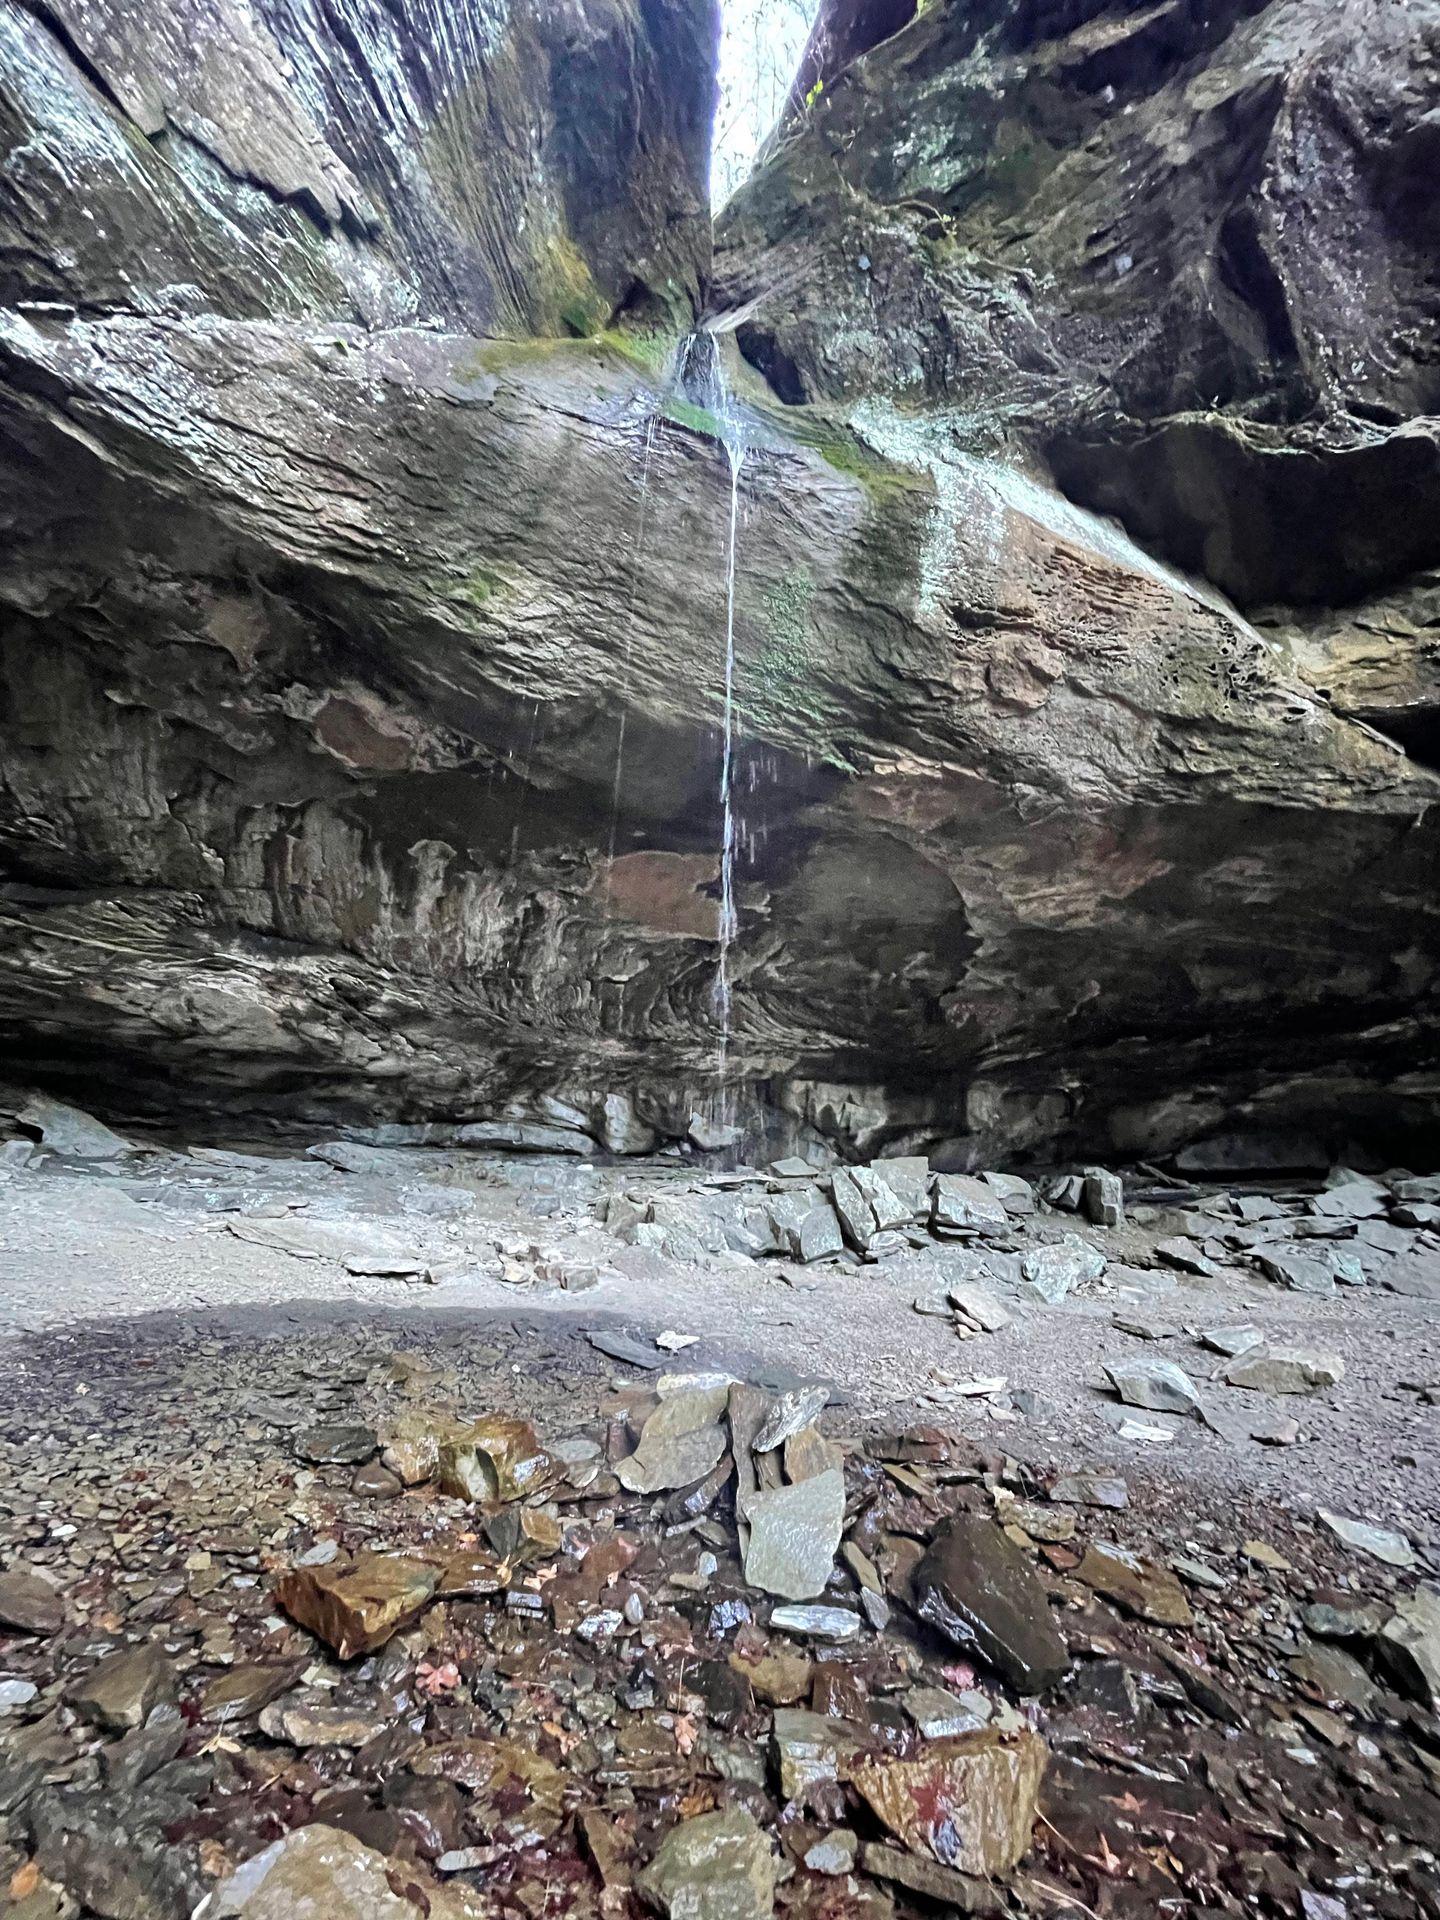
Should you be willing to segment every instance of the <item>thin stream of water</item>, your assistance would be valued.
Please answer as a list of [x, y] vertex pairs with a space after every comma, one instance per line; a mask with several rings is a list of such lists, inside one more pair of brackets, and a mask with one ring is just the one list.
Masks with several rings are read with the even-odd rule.
[[723, 739], [720, 785], [722, 820], [721, 857], [721, 897], [718, 934], [719, 952], [713, 998], [720, 1026], [718, 1073], [723, 1097], [730, 1038], [732, 1002], [728, 955], [738, 926], [734, 892], [736, 825], [733, 785], [735, 654], [735, 583], [738, 542], [739, 483], [745, 448], [733, 418], [722, 416], [730, 474], [730, 506], [726, 578], [726, 616]]

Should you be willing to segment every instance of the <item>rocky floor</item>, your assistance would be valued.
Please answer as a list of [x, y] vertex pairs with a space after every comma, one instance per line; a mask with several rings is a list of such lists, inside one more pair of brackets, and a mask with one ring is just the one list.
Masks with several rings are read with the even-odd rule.
[[674, 1920], [937, 1912], [1440, 1914], [1440, 1617], [1435, 1435], [1440, 1373], [1429, 1200], [1412, 1176], [1224, 1188], [942, 1179], [898, 1162], [837, 1182], [812, 1170], [717, 1175], [696, 1158], [602, 1165], [327, 1143], [325, 1151], [114, 1149], [57, 1121], [56, 1154], [12, 1144], [0, 1176], [0, 1457], [1, 1887], [25, 1917], [226, 1914], [438, 1915], [660, 1912]]

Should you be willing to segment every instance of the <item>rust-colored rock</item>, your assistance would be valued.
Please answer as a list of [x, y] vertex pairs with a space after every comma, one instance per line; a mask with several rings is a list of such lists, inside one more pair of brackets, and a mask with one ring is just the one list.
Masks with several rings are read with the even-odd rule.
[[351, 1559], [338, 1559], [323, 1567], [294, 1568], [276, 1584], [276, 1600], [296, 1621], [331, 1646], [342, 1660], [379, 1647], [419, 1615], [435, 1594], [440, 1576], [435, 1566], [398, 1554], [366, 1553]]
[[510, 1416], [488, 1414], [447, 1439], [440, 1445], [437, 1478], [442, 1491], [454, 1497], [472, 1501], [517, 1501], [539, 1492], [557, 1476], [558, 1464], [541, 1445], [531, 1424]]

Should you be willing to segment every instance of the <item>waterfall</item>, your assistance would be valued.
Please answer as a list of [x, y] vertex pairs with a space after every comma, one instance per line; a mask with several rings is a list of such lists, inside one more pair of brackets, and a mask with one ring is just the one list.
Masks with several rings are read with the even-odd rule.
[[734, 786], [735, 710], [735, 597], [739, 518], [740, 478], [746, 450], [743, 423], [728, 387], [715, 334], [703, 328], [691, 334], [682, 345], [679, 363], [681, 380], [687, 394], [713, 415], [729, 468], [729, 506], [725, 577], [723, 734], [719, 789], [720, 816], [720, 894], [717, 967], [712, 990], [712, 1003], [719, 1028], [716, 1069], [723, 1101], [732, 1026], [731, 948], [738, 929], [734, 879], [737, 832]]

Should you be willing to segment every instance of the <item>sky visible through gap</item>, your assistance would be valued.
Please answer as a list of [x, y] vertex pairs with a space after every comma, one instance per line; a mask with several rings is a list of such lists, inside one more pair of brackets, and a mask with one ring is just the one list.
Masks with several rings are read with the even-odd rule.
[[759, 148], [777, 120], [799, 62], [816, 8], [816, 0], [722, 0], [722, 28], [719, 65], [719, 103], [715, 125], [711, 188], [712, 206], [718, 211], [750, 171]]

